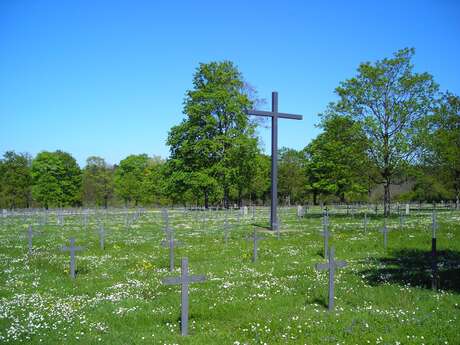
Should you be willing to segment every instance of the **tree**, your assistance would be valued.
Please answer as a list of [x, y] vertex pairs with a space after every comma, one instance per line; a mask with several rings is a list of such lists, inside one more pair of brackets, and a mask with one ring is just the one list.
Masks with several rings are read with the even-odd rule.
[[184, 103], [184, 113], [187, 117], [181, 123], [170, 130], [167, 142], [170, 147], [171, 166], [174, 166], [176, 175], [189, 176], [191, 184], [182, 185], [183, 179], [175, 179], [182, 187], [200, 189], [204, 197], [205, 208], [209, 206], [209, 201], [213, 193], [217, 196], [222, 188], [224, 203], [228, 207], [230, 189], [235, 186], [242, 194], [241, 182], [242, 172], [251, 175], [252, 165], [246, 164], [248, 160], [254, 159], [254, 155], [257, 150], [257, 140], [254, 134], [254, 126], [249, 120], [245, 111], [253, 105], [245, 91], [245, 86], [241, 74], [230, 61], [199, 64], [193, 79], [193, 89], [188, 91]]
[[87, 159], [85, 168], [84, 168], [82, 176], [82, 181], [83, 201], [88, 204], [107, 207], [109, 200], [113, 197], [114, 185], [113, 168], [107, 164], [103, 158], [94, 156], [92, 156]]
[[460, 97], [448, 92], [440, 98], [439, 104], [430, 120], [432, 131], [427, 137], [427, 146], [428, 150], [425, 158], [425, 162], [432, 167], [433, 174], [437, 177], [438, 181], [442, 181], [446, 189], [452, 191], [456, 199], [457, 208], [459, 208], [460, 202], [460, 105]]
[[366, 152], [368, 145], [365, 135], [359, 123], [346, 116], [342, 116], [335, 113], [326, 112], [322, 117], [321, 127], [325, 130], [315, 138], [305, 149], [306, 159], [307, 184], [312, 192], [315, 204], [318, 194], [334, 195], [342, 202], [350, 201], [357, 198], [361, 198], [368, 190], [368, 177], [372, 170], [372, 166], [369, 161]]
[[305, 169], [305, 161], [303, 153], [293, 149], [281, 148], [278, 154], [279, 159], [278, 168], [278, 193], [290, 206], [291, 202], [298, 203], [302, 201], [305, 193], [306, 178]]
[[31, 171], [32, 179], [33, 183], [32, 188], [32, 194], [35, 200], [41, 204], [46, 208], [51, 207], [75, 206], [81, 204], [81, 171], [75, 159], [68, 153], [59, 150], [54, 152], [48, 152], [46, 151], [40, 152], [32, 162]]
[[271, 186], [271, 157], [261, 153], [258, 153], [254, 159], [255, 169], [254, 177], [250, 182], [250, 199], [256, 201], [261, 200], [264, 205], [270, 196]]
[[421, 125], [424, 118], [432, 112], [438, 87], [429, 73], [414, 73], [411, 61], [414, 54], [414, 49], [402, 49], [394, 54], [394, 58], [386, 58], [373, 64], [369, 62], [364, 63], [359, 66], [357, 76], [341, 83], [339, 87], [335, 90], [340, 99], [329, 106], [328, 112], [348, 116], [361, 124], [369, 143], [368, 152], [370, 159], [379, 170], [379, 183], [384, 183], [384, 212], [387, 216], [390, 211], [390, 186], [395, 176], [401, 173], [404, 167], [421, 155], [420, 134], [423, 129]]
[[143, 193], [142, 189], [144, 176], [149, 163], [149, 157], [145, 154], [141, 154], [139, 155], [130, 155], [121, 161], [119, 165], [115, 168], [114, 178], [115, 192], [119, 197], [123, 199], [126, 205], [133, 201], [136, 207], [143, 197]]
[[0, 207], [13, 208], [25, 208], [30, 206], [31, 198], [31, 187], [32, 181], [30, 169], [31, 160], [29, 155], [25, 154], [18, 154], [13, 151], [8, 151], [4, 153], [3, 157], [0, 161]]
[[167, 199], [164, 192], [165, 188], [165, 161], [158, 156], [154, 156], [148, 160], [147, 167], [145, 168], [144, 175], [142, 183], [142, 202], [145, 204], [149, 204], [162, 205], [167, 203]]

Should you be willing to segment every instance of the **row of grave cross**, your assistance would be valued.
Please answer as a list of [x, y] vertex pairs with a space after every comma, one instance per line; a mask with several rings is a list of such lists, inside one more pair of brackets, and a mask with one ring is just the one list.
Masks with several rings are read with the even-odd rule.
[[[334, 301], [335, 273], [337, 269], [345, 267], [347, 265], [346, 261], [336, 260], [334, 247], [329, 247], [329, 218], [328, 211], [326, 208], [323, 215], [324, 255], [328, 262], [324, 263], [319, 263], [315, 265], [315, 269], [319, 271], [328, 271], [329, 278], [328, 301], [328, 311], [334, 310]], [[188, 262], [188, 258], [181, 258], [181, 273], [180, 277], [171, 277], [163, 279], [163, 284], [168, 285], [181, 284], [181, 334], [185, 336], [188, 332], [189, 287], [191, 283], [206, 281], [205, 275], [194, 276], [189, 274]], [[164, 230], [166, 236], [166, 240], [162, 242], [163, 246], [169, 247], [170, 271], [174, 271], [174, 248], [180, 243], [174, 239], [174, 230], [169, 224], [169, 217], [166, 210], [163, 214], [165, 223]], [[438, 227], [437, 222], [436, 215], [433, 211], [432, 218], [432, 264], [433, 276], [432, 285], [434, 290], [437, 285], [436, 241], [436, 231]], [[75, 238], [70, 238], [70, 246], [62, 246], [62, 251], [67, 251], [70, 255], [70, 276], [75, 279], [76, 273], [76, 252], [84, 250], [84, 247], [75, 245]], [[246, 239], [253, 241], [253, 256], [252, 261], [256, 263], [258, 255], [258, 242], [264, 239], [256, 233], [256, 227], [254, 227], [253, 234]], [[32, 253], [32, 238], [38, 234], [33, 232], [31, 224], [28, 229], [28, 236], [29, 252]], [[99, 227], [100, 245], [101, 249], [104, 249], [104, 243], [105, 231], [102, 225]], [[386, 249], [388, 229], [385, 218], [383, 227], [381, 230], [384, 236], [384, 246]], [[229, 230], [227, 221], [225, 219], [224, 226], [227, 235]]]

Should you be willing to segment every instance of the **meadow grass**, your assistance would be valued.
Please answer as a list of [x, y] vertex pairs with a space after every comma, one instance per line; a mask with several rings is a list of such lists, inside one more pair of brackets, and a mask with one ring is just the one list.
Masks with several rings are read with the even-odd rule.
[[[301, 219], [297, 218], [295, 208], [281, 211], [282, 227], [280, 240], [267, 229], [268, 209], [259, 208], [254, 219], [251, 215], [239, 218], [235, 211], [227, 215], [231, 228], [228, 244], [224, 243], [224, 212], [170, 212], [170, 221], [176, 237], [183, 245], [176, 249], [176, 271], [169, 273], [168, 249], [160, 245], [165, 236], [160, 210], [147, 210], [131, 226], [126, 226], [123, 213], [110, 213], [101, 218], [106, 230], [105, 251], [99, 248], [97, 216], [91, 215], [86, 230], [79, 215], [66, 216], [64, 226], [57, 226], [55, 217], [49, 217], [47, 225], [40, 226], [38, 218], [8, 217], [0, 220], [0, 343], [53, 344], [384, 344], [460, 344], [460, 212], [438, 212], [438, 238], [440, 290], [431, 290], [431, 213], [412, 213], [400, 228], [399, 217], [392, 217], [389, 221], [388, 250], [383, 249], [383, 235], [378, 231], [383, 225], [382, 216], [369, 216], [368, 230], [363, 227], [363, 214], [349, 215], [332, 211], [330, 216], [331, 244], [335, 246], [336, 258], [347, 261], [347, 267], [338, 270], [336, 276], [336, 308], [334, 312], [327, 312], [328, 273], [314, 270], [314, 264], [322, 262], [323, 239], [320, 235], [322, 224], [320, 210], [311, 210]], [[180, 337], [180, 286], [163, 286], [161, 282], [164, 277], [180, 275], [180, 257], [189, 257], [189, 266], [193, 274], [206, 274], [208, 281], [190, 286], [190, 336]], [[75, 236], [77, 245], [85, 246], [85, 251], [77, 253], [77, 279], [69, 278], [69, 254], [59, 249]], [[252, 264], [252, 243], [246, 240], [256, 226], [265, 239], [259, 243], [258, 261]], [[39, 233], [34, 239], [34, 253], [28, 254], [26, 229], [30, 221]]]

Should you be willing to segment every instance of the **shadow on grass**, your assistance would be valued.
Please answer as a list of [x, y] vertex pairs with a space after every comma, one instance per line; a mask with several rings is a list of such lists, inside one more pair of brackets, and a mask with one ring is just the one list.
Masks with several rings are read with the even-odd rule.
[[[413, 249], [403, 249], [391, 253], [393, 257], [387, 257], [376, 259], [372, 264], [377, 267], [362, 271], [360, 274], [364, 274], [370, 285], [376, 285], [384, 283], [391, 283], [403, 285], [409, 284], [413, 286], [424, 288], [431, 289], [432, 285], [432, 262], [431, 251], [425, 251]], [[460, 293], [460, 252], [449, 250], [437, 251], [438, 283], [438, 288], [444, 290]]]
[[271, 226], [267, 226], [259, 223], [251, 223], [251, 225], [256, 227], [259, 228], [271, 231], [273, 230], [269, 227]]

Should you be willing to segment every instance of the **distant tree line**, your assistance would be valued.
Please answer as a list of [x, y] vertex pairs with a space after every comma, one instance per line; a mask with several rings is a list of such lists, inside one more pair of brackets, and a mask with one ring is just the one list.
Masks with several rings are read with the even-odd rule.
[[[167, 160], [145, 154], [128, 156], [115, 165], [110, 165], [102, 157], [89, 157], [81, 169], [71, 154], [60, 151], [39, 153], [36, 157], [11, 151], [5, 152], [0, 162], [0, 208], [44, 207], [49, 208], [73, 206], [150, 205], [229, 206], [236, 204], [265, 204], [269, 201], [270, 187], [270, 158], [261, 151], [259, 138], [256, 134], [257, 119], [246, 116], [246, 111], [260, 103], [256, 92], [244, 80], [241, 74], [231, 61], [200, 64], [193, 77], [193, 88], [186, 93], [183, 112], [185, 117], [181, 123], [171, 128], [167, 141], [171, 155]], [[278, 189], [281, 202], [287, 204], [330, 202], [359, 202], [374, 201], [372, 191], [381, 185], [386, 214], [391, 197], [391, 186], [406, 183], [410, 188], [392, 198], [398, 200], [431, 201], [454, 200], [458, 203], [460, 192], [460, 97], [449, 92], [441, 93], [432, 76], [427, 73], [414, 73], [411, 61], [414, 49], [404, 49], [395, 53], [393, 57], [360, 65], [356, 76], [343, 82], [336, 88], [337, 100], [330, 103], [320, 117], [319, 126], [323, 131], [302, 150], [283, 148], [279, 151], [279, 170]]]

